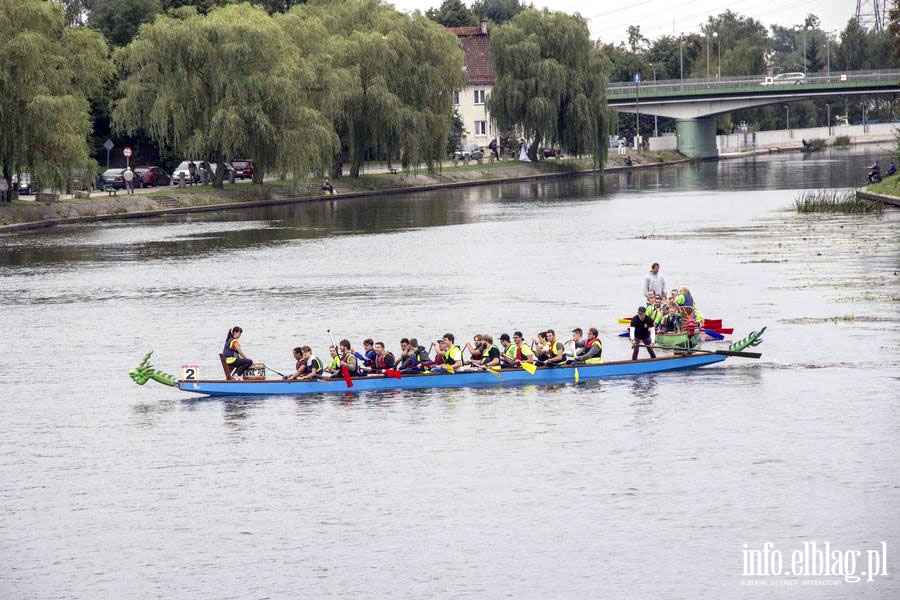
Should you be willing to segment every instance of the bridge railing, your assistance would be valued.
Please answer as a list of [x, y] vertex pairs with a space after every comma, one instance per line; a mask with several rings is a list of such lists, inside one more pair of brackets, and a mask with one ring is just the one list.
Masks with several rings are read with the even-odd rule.
[[[717, 79], [696, 78], [681, 80], [677, 79], [673, 80], [643, 81], [639, 84], [620, 82], [608, 84], [607, 96], [633, 97], [637, 95], [644, 96], [691, 92], [712, 92], [716, 90], [742, 88], [752, 88], [765, 89], [773, 87], [782, 88], [791, 84], [765, 84], [766, 76], [730, 76]], [[871, 70], [869, 71], [835, 71], [806, 74], [805, 83], [800, 85], [810, 85], [843, 84], [853, 82], [882, 81], [900, 81], [900, 70]]]

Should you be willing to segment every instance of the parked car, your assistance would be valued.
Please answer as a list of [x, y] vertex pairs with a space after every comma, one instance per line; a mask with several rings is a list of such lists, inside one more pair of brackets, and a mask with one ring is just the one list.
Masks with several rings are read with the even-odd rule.
[[789, 73], [784, 73], [777, 75], [769, 80], [768, 78], [761, 83], [761, 85], [798, 85], [806, 83], [806, 77], [804, 73], [800, 72], [791, 72]]
[[135, 173], [140, 179], [144, 187], [149, 187], [165, 185], [169, 185], [171, 180], [168, 174], [161, 168], [157, 166], [142, 166], [133, 168]]
[[562, 153], [560, 148], [543, 148], [542, 150], [543, 158], [554, 158], [558, 159], [562, 157]]
[[17, 177], [13, 177], [12, 184], [19, 195], [31, 195], [38, 191], [39, 187], [37, 183], [33, 181], [29, 173], [22, 173]]
[[453, 158], [457, 160], [476, 160], [481, 159], [484, 155], [483, 150], [478, 146], [474, 144], [460, 146], [453, 154]]
[[[225, 163], [225, 167], [224, 180], [228, 182], [231, 178], [233, 173], [237, 174], [231, 164]], [[208, 163], [204, 161], [202, 168], [206, 168], [205, 165], [209, 165], [210, 175], [211, 178], [215, 176], [217, 169], [217, 163]]]
[[[197, 183], [202, 182], [204, 171], [208, 171], [210, 178], [214, 177], [216, 170], [216, 164], [201, 160], [194, 160], [196, 167]], [[187, 182], [190, 182], [189, 167], [189, 161], [182, 161], [175, 169], [171, 176], [171, 185], [178, 185], [180, 174], [183, 173]], [[234, 169], [226, 163], [225, 181], [230, 179], [230, 174]]]
[[614, 135], [609, 135], [609, 148], [617, 148], [624, 144], [624, 140], [618, 136]]
[[236, 178], [242, 179], [252, 179], [255, 171], [253, 161], [249, 159], [234, 159], [231, 164], [234, 170]]
[[[126, 189], [126, 183], [123, 176], [125, 169], [121, 168], [107, 169], [101, 176], [104, 188], [110, 186], [115, 189]], [[132, 181], [133, 188], [138, 188], [143, 187], [141, 177], [134, 177]]]

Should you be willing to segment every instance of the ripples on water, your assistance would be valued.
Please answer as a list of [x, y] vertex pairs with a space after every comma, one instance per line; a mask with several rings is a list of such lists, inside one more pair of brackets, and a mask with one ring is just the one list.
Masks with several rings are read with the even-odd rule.
[[[0, 238], [0, 296], [12, 334], [1, 357], [0, 445], [0, 598], [293, 597], [587, 598], [604, 597], [730, 598], [774, 593], [741, 587], [741, 547], [771, 541], [786, 551], [825, 539], [844, 550], [873, 548], [882, 540], [897, 551], [898, 367], [898, 216], [801, 216], [789, 211], [795, 189], [855, 184], [881, 148], [800, 157], [785, 156], [553, 182], [527, 182], [434, 193], [70, 227]], [[175, 372], [183, 361], [214, 375], [227, 328], [240, 323], [249, 354], [283, 371], [291, 366], [290, 348], [306, 342], [324, 354], [327, 328], [358, 343], [363, 337], [432, 339], [449, 330], [466, 339], [473, 333], [598, 326], [610, 359], [628, 354], [615, 319], [636, 309], [642, 276], [658, 260], [670, 286], [687, 282], [708, 316], [720, 317], [739, 334], [769, 324], [761, 362], [731, 360], [710, 370], [567, 386], [487, 388], [223, 400], [188, 397], [154, 384], [138, 389], [125, 375], [151, 347], [158, 367]], [[815, 598], [894, 598], [900, 590], [895, 577], [809, 592]]]

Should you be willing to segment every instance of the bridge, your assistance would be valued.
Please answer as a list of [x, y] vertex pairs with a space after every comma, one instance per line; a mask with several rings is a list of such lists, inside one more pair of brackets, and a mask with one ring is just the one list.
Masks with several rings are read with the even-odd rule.
[[709, 158], [717, 156], [715, 116], [736, 110], [761, 106], [826, 97], [872, 94], [900, 93], [900, 70], [882, 70], [878, 71], [857, 71], [808, 74], [802, 83], [779, 83], [762, 76], [723, 77], [711, 80], [703, 79], [668, 80], [634, 83], [613, 83], [608, 86], [607, 95], [609, 106], [620, 112], [648, 114], [676, 119], [677, 150], [690, 158]]

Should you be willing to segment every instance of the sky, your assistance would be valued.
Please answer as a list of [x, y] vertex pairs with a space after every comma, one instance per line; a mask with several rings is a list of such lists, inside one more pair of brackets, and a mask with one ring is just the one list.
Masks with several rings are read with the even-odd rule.
[[[712, 0], [628, 0], [616, 3], [593, 0], [529, 0], [537, 8], [548, 8], [569, 13], [577, 12], [587, 19], [593, 38], [615, 43], [627, 40], [626, 30], [629, 25], [640, 25], [642, 34], [651, 40], [663, 35], [696, 32], [709, 15], [719, 14], [729, 9], [738, 14], [751, 17], [762, 22], [768, 27], [772, 24], [787, 25], [801, 24], [810, 11], [821, 18], [821, 28], [826, 31], [841, 31], [851, 17], [855, 15], [856, 5], [855, 0], [730, 0], [726, 3]], [[416, 9], [424, 11], [433, 6], [439, 6], [442, 0], [387, 0], [400, 9], [410, 11]], [[464, 0], [471, 7], [472, 1]]]

